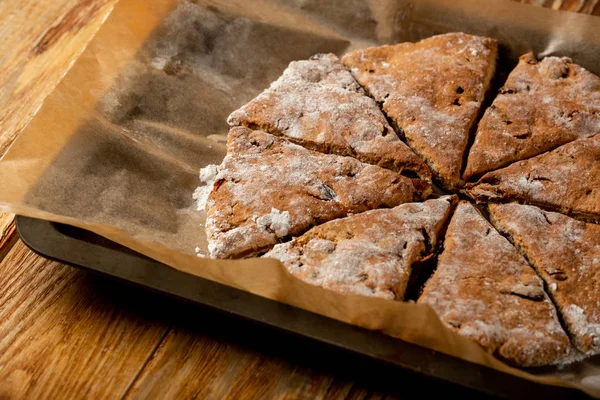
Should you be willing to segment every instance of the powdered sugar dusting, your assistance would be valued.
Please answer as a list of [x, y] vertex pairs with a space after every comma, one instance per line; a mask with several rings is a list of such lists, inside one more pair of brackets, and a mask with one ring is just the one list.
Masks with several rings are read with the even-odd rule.
[[312, 229], [302, 236], [288, 243], [278, 245], [263, 257], [278, 258], [292, 274], [312, 284], [344, 293], [351, 293], [393, 299], [403, 299], [412, 264], [430, 253], [425, 244], [427, 240], [434, 247], [440, 230], [450, 211], [450, 197], [434, 200], [429, 200], [423, 203], [410, 203], [387, 210], [374, 210], [326, 223]]
[[409, 165], [413, 170], [417, 164], [416, 173], [428, 180], [429, 174], [421, 160], [394, 134], [385, 117], [374, 100], [367, 96], [352, 76], [334, 54], [319, 54], [308, 60], [292, 62], [279, 79], [272, 83], [270, 87], [250, 102], [232, 113], [227, 120], [232, 127], [242, 125], [263, 130], [270, 133], [291, 138], [300, 143], [323, 152], [355, 157], [364, 162], [399, 169]]
[[467, 185], [467, 191], [473, 197], [479, 200], [508, 200], [517, 199], [523, 202], [538, 204], [568, 213], [577, 213], [587, 215], [600, 215], [600, 163], [596, 160], [600, 159], [600, 134], [590, 138], [576, 140], [547, 153], [532, 158], [528, 160], [518, 162], [499, 170], [488, 173], [481, 178], [479, 182]]
[[211, 256], [216, 257], [251, 255], [266, 251], [283, 237], [300, 235], [314, 225], [355, 212], [361, 212], [369, 209], [394, 206], [415, 199], [415, 190], [410, 179], [389, 170], [362, 163], [353, 158], [317, 153], [285, 140], [263, 132], [236, 127], [229, 132], [228, 154], [220, 167], [217, 179], [219, 188], [213, 191], [208, 202], [206, 230], [209, 241], [215, 246]]
[[495, 69], [496, 43], [490, 39], [459, 33], [450, 33], [429, 38], [416, 43], [402, 43], [391, 46], [381, 46], [349, 53], [343, 59], [357, 80], [382, 107], [387, 116], [403, 131], [411, 148], [426, 160], [445, 188], [453, 190], [459, 182], [463, 155], [467, 145], [469, 130], [481, 106], [487, 87]]
[[272, 208], [270, 214], [264, 215], [256, 219], [256, 223], [259, 229], [264, 230], [269, 230], [274, 232], [277, 237], [284, 237], [288, 234], [290, 227], [290, 215], [289, 211], [282, 212], [276, 208]]
[[194, 192], [192, 196], [196, 202], [198, 211], [204, 211], [206, 207], [207, 201], [218, 173], [218, 165], [208, 165], [200, 170], [200, 175], [199, 173], [200, 181], [205, 184], [197, 188]]
[[465, 180], [472, 175], [477, 175], [506, 166], [516, 161], [532, 157], [577, 139], [589, 137], [600, 132], [600, 78], [576, 65], [569, 58], [547, 57], [538, 63], [532, 53], [521, 56], [519, 63], [509, 76], [506, 83], [480, 122], [474, 143], [471, 149], [465, 175]]
[[218, 173], [218, 166], [216, 165], [208, 165], [200, 170], [199, 177], [201, 181], [205, 183], [214, 182], [215, 179]]
[[581, 337], [587, 337], [591, 342], [590, 344], [592, 348], [596, 349], [596, 352], [600, 351], [600, 323], [592, 323], [582, 308], [574, 304], [573, 304], [563, 309], [563, 314], [565, 319], [569, 320], [569, 324], [574, 335]]

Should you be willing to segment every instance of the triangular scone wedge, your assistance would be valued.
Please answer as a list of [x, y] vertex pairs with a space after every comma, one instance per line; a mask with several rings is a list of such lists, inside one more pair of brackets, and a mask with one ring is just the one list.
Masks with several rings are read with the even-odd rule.
[[517, 66], [510, 74], [506, 82], [490, 108], [488, 108], [479, 124], [474, 143], [470, 150], [466, 169], [463, 176], [465, 180], [508, 165], [514, 162], [532, 157], [579, 138], [589, 137], [600, 132], [600, 78], [566, 58], [548, 57], [538, 62], [531, 52], [522, 56]]
[[285, 140], [261, 131], [253, 131], [243, 126], [230, 129], [228, 140], [228, 153], [221, 165], [206, 205], [207, 217], [206, 227], [210, 256], [217, 258], [236, 258], [260, 254], [285, 239], [302, 234], [315, 225], [354, 213], [382, 207], [393, 207], [406, 202], [415, 201], [415, 191], [411, 179], [390, 170], [363, 163], [353, 158], [314, 152]]
[[514, 201], [538, 206], [571, 215], [591, 222], [600, 220], [600, 134], [590, 138], [577, 140], [562, 146], [550, 152], [525, 160], [514, 163], [503, 169], [487, 173], [476, 183], [467, 185], [466, 192], [477, 201], [490, 202], [507, 202]]
[[450, 222], [445, 238], [444, 249], [438, 260], [437, 269], [426, 284], [418, 303], [430, 305], [447, 327], [478, 342], [486, 351], [514, 365], [526, 367], [547, 365], [562, 362], [572, 351], [569, 340], [559, 321], [555, 307], [544, 290], [543, 283], [526, 260], [510, 242], [496, 231], [470, 203], [460, 202]]
[[230, 115], [227, 122], [232, 126], [242, 125], [253, 129], [257, 129], [280, 136], [285, 136], [292, 141], [310, 149], [322, 152], [355, 157], [361, 161], [393, 170], [409, 176], [419, 177], [424, 181], [417, 186], [423, 199], [427, 197], [431, 191], [431, 172], [421, 159], [398, 137], [373, 99], [367, 96], [346, 68], [334, 54], [319, 54], [308, 60], [292, 62], [277, 81], [257, 97]]
[[350, 69], [357, 80], [381, 106], [396, 128], [405, 135], [408, 144], [415, 152], [423, 157], [432, 170], [435, 177], [445, 189], [454, 191], [460, 183], [460, 177], [471, 128], [474, 124], [495, 69], [497, 53], [497, 42], [493, 39], [468, 35], [463, 33], [450, 33], [429, 38], [416, 43], [403, 43], [358, 50], [344, 56], [342, 60]]
[[544, 211], [534, 206], [513, 204], [490, 205], [489, 210], [493, 224], [502, 232], [508, 235], [512, 241], [526, 256], [546, 283], [547, 288], [557, 307], [576, 347], [582, 352], [588, 355], [600, 354], [600, 226], [575, 220], [562, 214]]
[[303, 235], [289, 242], [277, 245], [263, 257], [279, 259], [291, 274], [309, 283], [343, 293], [351, 293], [403, 301], [413, 264], [431, 256], [436, 247], [440, 233], [450, 215], [455, 200], [451, 195], [419, 203], [404, 204], [391, 209], [372, 210], [345, 218], [331, 221], [313, 228]]

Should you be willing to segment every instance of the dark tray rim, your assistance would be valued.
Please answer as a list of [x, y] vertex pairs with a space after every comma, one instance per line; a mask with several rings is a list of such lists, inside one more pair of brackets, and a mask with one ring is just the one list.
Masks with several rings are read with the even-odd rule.
[[222, 312], [232, 317], [250, 321], [341, 350], [378, 361], [382, 367], [398, 368], [490, 395], [508, 398], [529, 398], [533, 395], [540, 398], [589, 398], [582, 392], [572, 389], [539, 384], [390, 337], [381, 333], [357, 327], [297, 308], [182, 272], [131, 250], [91, 232], [67, 225], [18, 215], [16, 219], [16, 228], [25, 245], [40, 256], [98, 273], [160, 293]]

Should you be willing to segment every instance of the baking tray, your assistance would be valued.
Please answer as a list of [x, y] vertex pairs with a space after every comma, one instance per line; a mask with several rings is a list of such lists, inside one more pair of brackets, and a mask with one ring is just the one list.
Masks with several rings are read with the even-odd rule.
[[66, 225], [20, 216], [16, 217], [16, 228], [24, 243], [35, 252], [45, 257], [108, 276], [204, 307], [194, 308], [194, 312], [209, 314], [217, 311], [227, 319], [234, 319], [242, 332], [252, 329], [268, 329], [269, 335], [259, 335], [268, 341], [287, 341], [287, 347], [314, 354], [316, 364], [326, 359], [337, 361], [340, 367], [362, 378], [370, 376], [393, 380], [392, 385], [401, 392], [405, 386], [407, 391], [418, 390], [422, 396], [429, 391], [460, 395], [474, 395], [501, 398], [522, 399], [589, 398], [577, 390], [538, 384], [396, 339], [377, 332], [357, 327], [207, 280], [179, 271], [90, 232]]

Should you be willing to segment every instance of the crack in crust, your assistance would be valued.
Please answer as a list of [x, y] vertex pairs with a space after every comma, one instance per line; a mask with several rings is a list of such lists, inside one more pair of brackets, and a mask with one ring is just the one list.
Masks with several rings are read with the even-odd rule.
[[266, 251], [276, 244], [303, 233], [313, 226], [338, 218], [372, 209], [393, 207], [406, 202], [419, 200], [411, 179], [390, 170], [363, 163], [353, 158], [314, 152], [285, 140], [261, 131], [253, 131], [244, 127], [234, 127], [229, 133], [228, 154], [219, 168], [219, 172], [207, 203], [207, 219], [206, 228], [209, 241], [209, 252], [213, 258], [236, 258], [259, 254]]
[[544, 290], [542, 281], [528, 263], [508, 241], [498, 233], [470, 203], [463, 201], [458, 206], [451, 220], [445, 238], [444, 249], [439, 258], [437, 269], [426, 285], [418, 303], [430, 305], [449, 328], [476, 341], [486, 350], [511, 364], [519, 366], [537, 366], [560, 363], [571, 353], [569, 338], [561, 327], [555, 308]]
[[355, 51], [344, 56], [342, 60], [351, 70], [356, 79], [379, 104], [401, 136], [405, 137], [408, 145], [425, 160], [439, 183], [448, 191], [456, 191], [461, 183], [460, 175], [472, 125], [478, 115], [488, 87], [495, 70], [498, 43], [493, 39], [474, 36], [461, 33], [451, 33], [436, 36], [414, 43], [381, 46]]
[[484, 115], [479, 124], [474, 143], [470, 151], [466, 169], [463, 175], [465, 180], [509, 165], [513, 162], [533, 157], [579, 138], [590, 137], [600, 132], [600, 78], [574, 63], [569, 58], [547, 57], [538, 62], [531, 52], [520, 57], [519, 63], [510, 74], [505, 84]]
[[422, 203], [409, 203], [385, 210], [374, 210], [328, 222], [313, 228], [303, 235], [289, 242], [275, 246], [265, 257], [279, 259], [290, 273], [312, 284], [344, 293], [352, 293], [398, 300], [403, 300], [411, 274], [413, 265], [431, 257], [439, 239], [440, 232], [446, 224], [456, 199], [452, 196], [446, 196], [439, 199], [429, 200]]
[[354, 157], [363, 162], [389, 169], [411, 177], [421, 199], [425, 199], [431, 192], [431, 172], [422, 160], [396, 135], [383, 114], [375, 102], [367, 96], [346, 68], [334, 54], [320, 54], [308, 60], [292, 62], [279, 79], [272, 83], [269, 88], [247, 104], [232, 113], [227, 120], [230, 126], [245, 126], [251, 129], [260, 130], [286, 138], [309, 149], [325, 153]]
[[557, 307], [577, 349], [588, 355], [600, 354], [600, 306], [597, 301], [600, 296], [600, 226], [578, 221], [561, 214], [544, 211], [534, 206], [513, 204], [490, 205], [489, 209], [493, 224], [502, 232], [509, 236], [511, 240], [527, 258], [546, 284], [547, 290]]

